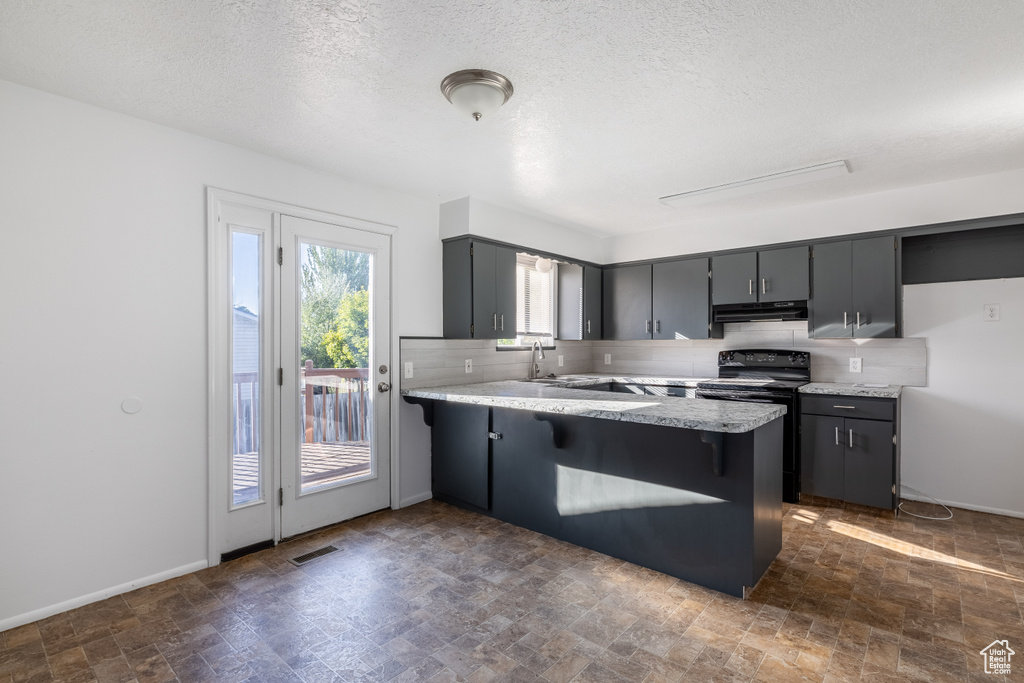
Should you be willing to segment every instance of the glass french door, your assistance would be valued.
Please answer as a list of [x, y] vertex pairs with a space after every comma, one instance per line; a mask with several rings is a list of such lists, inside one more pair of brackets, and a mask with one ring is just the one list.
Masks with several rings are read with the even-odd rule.
[[232, 554], [267, 545], [296, 534], [387, 507], [390, 502], [390, 234], [354, 219], [349, 226], [287, 215], [288, 206], [210, 188], [208, 192], [210, 273], [209, 288], [209, 445], [209, 557], [211, 565]]
[[284, 369], [281, 406], [281, 535], [288, 537], [390, 505], [389, 412], [390, 367], [389, 237], [288, 215], [281, 215], [282, 268], [281, 273], [281, 362]]

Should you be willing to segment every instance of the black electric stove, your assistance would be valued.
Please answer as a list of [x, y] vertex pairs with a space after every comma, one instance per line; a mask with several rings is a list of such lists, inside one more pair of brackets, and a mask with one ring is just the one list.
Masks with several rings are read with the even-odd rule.
[[707, 399], [779, 404], [786, 406], [787, 411], [783, 419], [783, 501], [798, 503], [800, 490], [799, 473], [800, 469], [796, 423], [797, 395], [798, 388], [810, 381], [810, 353], [787, 350], [756, 350], [720, 351], [718, 360], [719, 372], [718, 379], [701, 382], [697, 385], [696, 397]]

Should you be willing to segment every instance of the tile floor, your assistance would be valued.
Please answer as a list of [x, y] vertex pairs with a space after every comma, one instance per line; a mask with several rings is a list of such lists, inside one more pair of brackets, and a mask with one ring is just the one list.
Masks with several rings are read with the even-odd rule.
[[[0, 633], [0, 683], [39, 681], [159, 683], [165, 681], [547, 681], [554, 683], [697, 681], [996, 681], [1024, 679], [1024, 548], [1024, 520], [958, 510], [952, 522], [929, 521], [859, 509], [810, 505], [786, 506], [783, 552], [746, 602], [431, 500], [401, 511], [386, 511], [341, 524], [257, 554]], [[979, 651], [998, 637], [1020, 653], [1011, 677], [985, 675]], [[331, 542], [342, 550], [298, 569], [284, 560]]]

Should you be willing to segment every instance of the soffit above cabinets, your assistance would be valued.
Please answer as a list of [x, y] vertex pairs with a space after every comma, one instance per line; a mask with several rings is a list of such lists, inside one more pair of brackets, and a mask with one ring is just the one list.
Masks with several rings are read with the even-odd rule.
[[[82, 0], [72, 3], [6, 2], [0, 24], [0, 78], [224, 141], [356, 180], [443, 201], [469, 195], [601, 235], [627, 234], [736, 214], [1024, 167], [1024, 40], [1024, 4], [1016, 0], [975, 3], [951, 0], [780, 2], [664, 0], [581, 3], [553, 0], [418, 3], [353, 0], [326, 3], [285, 0], [203, 3], [174, 0]], [[851, 175], [682, 209], [663, 205], [657, 198], [834, 160], [848, 159]], [[444, 75], [464, 68], [494, 69], [512, 80], [516, 93], [497, 113], [479, 122], [459, 115], [439, 91]]]

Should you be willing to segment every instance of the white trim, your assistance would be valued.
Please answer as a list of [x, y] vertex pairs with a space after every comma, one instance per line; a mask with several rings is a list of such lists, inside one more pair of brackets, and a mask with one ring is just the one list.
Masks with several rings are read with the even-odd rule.
[[306, 219], [390, 236], [395, 234], [399, 229], [395, 226], [357, 218], [303, 207], [291, 204], [208, 186], [208, 195], [214, 197], [220, 202], [234, 203], [254, 208]]
[[188, 574], [207, 568], [209, 564], [204, 560], [194, 562], [115, 586], [22, 614], [0, 620], [0, 632], [37, 621], [82, 606], [143, 587]]
[[923, 496], [905, 495], [901, 494], [901, 499], [910, 501], [930, 503], [934, 504], [936, 500], [940, 503], [952, 508], [958, 508], [1010, 517], [1024, 519], [1024, 512], [1000, 509], [972, 504], [928, 498]]
[[431, 490], [405, 498], [401, 500], [399, 507], [406, 507], [420, 503], [429, 500], [433, 498]]

